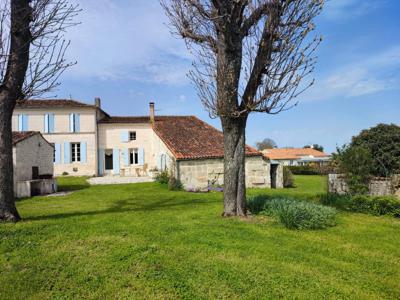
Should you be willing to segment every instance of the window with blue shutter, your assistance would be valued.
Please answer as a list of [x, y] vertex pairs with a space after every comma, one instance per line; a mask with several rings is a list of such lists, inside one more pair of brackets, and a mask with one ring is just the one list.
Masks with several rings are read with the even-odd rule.
[[28, 115], [24, 114], [20, 114], [19, 116], [18, 114], [18, 131], [22, 132], [23, 131], [28, 131]]
[[73, 113], [69, 115], [70, 121], [70, 132], [80, 132], [80, 114], [75, 114]]

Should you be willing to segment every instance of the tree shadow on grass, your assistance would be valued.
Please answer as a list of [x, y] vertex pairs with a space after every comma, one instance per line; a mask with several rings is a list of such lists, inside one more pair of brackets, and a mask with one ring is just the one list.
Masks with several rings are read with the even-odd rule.
[[61, 219], [73, 217], [88, 216], [92, 216], [110, 214], [114, 214], [130, 212], [147, 212], [171, 209], [177, 209], [182, 210], [193, 209], [193, 206], [200, 205], [207, 205], [221, 202], [217, 199], [209, 200], [202, 199], [184, 200], [177, 200], [172, 198], [168, 199], [164, 199], [146, 204], [138, 204], [136, 199], [129, 198], [127, 199], [119, 200], [114, 202], [113, 205], [108, 208], [103, 210], [87, 211], [78, 211], [63, 213], [47, 215], [28, 217], [22, 219], [26, 221], [48, 220], [57, 219]]

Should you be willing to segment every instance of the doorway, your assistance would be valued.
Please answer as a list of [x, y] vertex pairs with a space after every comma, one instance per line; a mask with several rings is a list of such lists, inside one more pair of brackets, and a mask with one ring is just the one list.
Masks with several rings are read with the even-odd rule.
[[110, 148], [109, 150], [105, 150], [105, 174], [111, 174], [111, 173], [113, 169], [113, 152]]
[[271, 169], [270, 167], [271, 173], [270, 171], [271, 181], [271, 188], [276, 189], [277, 187], [277, 176], [278, 166], [280, 165], [276, 164], [271, 164]]

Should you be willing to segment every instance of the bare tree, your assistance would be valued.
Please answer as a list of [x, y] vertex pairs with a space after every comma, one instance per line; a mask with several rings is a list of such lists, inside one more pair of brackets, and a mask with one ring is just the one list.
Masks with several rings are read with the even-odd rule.
[[20, 217], [16, 209], [14, 201], [12, 144], [12, 128], [11, 124], [12, 116], [17, 100], [22, 100], [32, 97], [38, 96], [50, 91], [58, 85], [57, 80], [64, 70], [73, 64], [65, 60], [64, 55], [69, 43], [63, 39], [66, 28], [76, 25], [73, 19], [79, 11], [77, 6], [71, 4], [66, 0], [2, 0], [0, 4], [0, 220], [9, 221], [18, 221]]
[[302, 82], [303, 78], [313, 71], [316, 61], [314, 53], [321, 40], [318, 36], [310, 37], [309, 33], [314, 30], [313, 20], [322, 10], [324, 0], [161, 0], [161, 4], [169, 18], [172, 31], [183, 38], [196, 58], [190, 76], [196, 86], [201, 101], [212, 117], [220, 117], [224, 134], [224, 216], [246, 216], [245, 201], [245, 130], [248, 117], [251, 112], [260, 112], [270, 114], [277, 114], [292, 107], [298, 103], [292, 100], [313, 84], [313, 80]]

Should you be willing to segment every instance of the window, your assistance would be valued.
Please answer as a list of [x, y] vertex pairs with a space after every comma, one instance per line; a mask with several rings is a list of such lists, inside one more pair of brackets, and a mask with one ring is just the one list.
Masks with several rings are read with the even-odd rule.
[[80, 162], [81, 160], [81, 143], [71, 143], [71, 162]]
[[131, 149], [130, 152], [130, 164], [136, 164], [134, 165], [138, 164], [139, 159], [138, 158], [138, 149]]
[[71, 133], [80, 132], [80, 114], [76, 114], [72, 113], [74, 114], [70, 114], [70, 131]]
[[45, 114], [44, 117], [44, 133], [54, 133], [54, 114]]
[[136, 140], [136, 131], [133, 131], [129, 132], [129, 140], [132, 141]]

